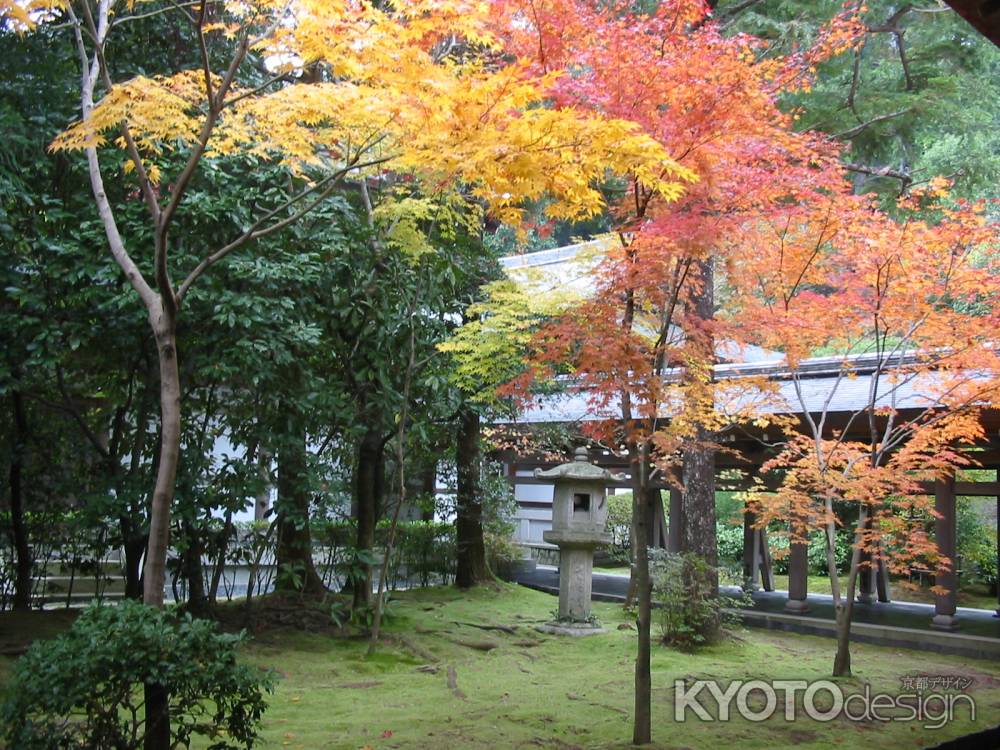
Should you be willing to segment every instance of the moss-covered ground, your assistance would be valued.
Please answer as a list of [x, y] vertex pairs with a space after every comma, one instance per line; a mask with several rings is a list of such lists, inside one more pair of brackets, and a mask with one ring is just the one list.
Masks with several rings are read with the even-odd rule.
[[[511, 585], [465, 592], [446, 587], [402, 593], [377, 654], [369, 659], [363, 639], [277, 628], [259, 631], [243, 651], [248, 662], [277, 671], [278, 681], [264, 724], [261, 747], [309, 750], [324, 748], [463, 748], [625, 748], [630, 740], [635, 635], [628, 618], [617, 605], [595, 603], [595, 611], [608, 632], [583, 639], [541, 635], [532, 626], [551, 617], [556, 598]], [[789, 723], [779, 716], [757, 724], [737, 717], [726, 722], [674, 721], [674, 679], [826, 679], [832, 663], [833, 640], [787, 633], [747, 630], [725, 643], [691, 654], [656, 646], [653, 657], [653, 734], [656, 748], [922, 748], [1000, 722], [1000, 664], [866, 645], [853, 646], [855, 678], [840, 681], [848, 691], [861, 690], [867, 681], [875, 692], [902, 693], [904, 678], [959, 675], [974, 682], [966, 689], [976, 702], [975, 722], [962, 705], [956, 720], [939, 729], [926, 729], [919, 723], [834, 720], [823, 724], [804, 717]], [[2, 656], [0, 666], [6, 671], [10, 660]]]

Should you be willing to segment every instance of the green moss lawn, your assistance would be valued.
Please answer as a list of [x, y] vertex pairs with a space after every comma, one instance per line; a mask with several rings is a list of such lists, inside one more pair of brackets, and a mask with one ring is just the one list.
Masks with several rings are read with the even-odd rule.
[[[578, 640], [538, 634], [532, 626], [550, 617], [556, 598], [516, 586], [463, 593], [447, 587], [403, 593], [377, 656], [366, 659], [364, 640], [281, 628], [260, 631], [244, 651], [247, 661], [278, 673], [279, 679], [265, 721], [261, 747], [311, 750], [323, 748], [483, 748], [622, 748], [631, 736], [632, 671], [636, 638], [619, 606], [595, 603], [595, 611], [609, 632]], [[963, 707], [960, 720], [934, 731], [912, 723], [783, 721], [780, 717], [757, 724], [737, 718], [727, 722], [673, 721], [674, 679], [820, 679], [828, 676], [833, 654], [832, 639], [750, 630], [738, 632], [735, 640], [692, 655], [657, 646], [653, 658], [654, 739], [656, 748], [920, 748], [997, 723], [1000, 714], [1000, 664], [865, 645], [853, 647], [856, 676], [845, 686], [859, 689], [869, 681], [874, 691], [903, 692], [901, 679], [910, 676], [964, 675], [975, 680], [969, 691], [978, 706], [977, 722], [970, 722]], [[17, 624], [10, 617], [0, 619], [0, 641]], [[0, 657], [0, 680], [8, 673], [10, 657]]]

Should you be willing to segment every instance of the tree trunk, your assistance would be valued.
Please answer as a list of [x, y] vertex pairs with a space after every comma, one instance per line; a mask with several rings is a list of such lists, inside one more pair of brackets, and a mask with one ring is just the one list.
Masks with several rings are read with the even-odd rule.
[[142, 557], [148, 543], [147, 535], [135, 529], [134, 519], [127, 510], [119, 517], [119, 530], [123, 540], [124, 558], [125, 598], [141, 601], [143, 596], [142, 579]]
[[[379, 487], [384, 484], [384, 479], [379, 479], [377, 475], [382, 471], [381, 455], [383, 448], [380, 434], [375, 429], [369, 429], [363, 437], [358, 447], [358, 456], [355, 471], [355, 498], [357, 529], [356, 546], [358, 550], [373, 552], [375, 544], [375, 531], [379, 500], [378, 495]], [[358, 610], [370, 606], [372, 590], [372, 572], [370, 566], [364, 566], [366, 572], [357, 580], [350, 582], [353, 592], [353, 607]]]
[[[696, 441], [683, 449], [683, 480], [684, 488], [683, 505], [682, 550], [700, 555], [714, 570], [718, 564], [716, 532], [715, 483], [715, 451], [704, 445], [710, 438], [705, 429], [698, 425]], [[717, 576], [713, 576], [716, 590], [718, 585]]]
[[635, 575], [638, 610], [637, 617], [638, 642], [634, 680], [634, 711], [633, 744], [638, 745], [651, 743], [651, 585], [649, 572], [648, 541], [652, 519], [648, 481], [648, 445], [644, 443], [640, 449], [633, 441], [628, 447], [631, 460], [631, 471], [635, 479], [633, 495], [633, 526], [635, 533]]
[[833, 676], [852, 676], [850, 648], [850, 637], [856, 586], [861, 559], [861, 544], [863, 536], [863, 531], [868, 521], [868, 515], [863, 505], [860, 510], [851, 563], [844, 599], [835, 598], [836, 618], [836, 633], [837, 647], [833, 669]]
[[[149, 314], [157, 344], [160, 378], [161, 421], [159, 458], [153, 496], [150, 508], [150, 521], [148, 545], [143, 574], [143, 600], [146, 605], [163, 608], [171, 508], [179, 459], [181, 424], [181, 394], [176, 342], [176, 321], [160, 303], [159, 315]], [[169, 697], [166, 686], [156, 683], [145, 683], [144, 690], [146, 712], [144, 750], [169, 750], [170, 738]]]
[[217, 601], [218, 591], [225, 566], [231, 538], [234, 530], [232, 509], [226, 511], [224, 527], [218, 542], [215, 561], [213, 567], [208, 596], [209, 603], [214, 605]]
[[421, 520], [425, 522], [430, 522], [434, 520], [434, 512], [435, 514], [434, 502], [436, 495], [438, 462], [434, 459], [429, 459], [421, 475], [421, 487], [420, 492], [424, 500], [427, 505], [421, 509]]
[[143, 554], [148, 544], [148, 534], [144, 529], [145, 503], [141, 501], [134, 503], [130, 500], [136, 496], [130, 489], [135, 486], [125, 482], [126, 478], [133, 481], [139, 474], [147, 438], [147, 428], [152, 401], [147, 394], [147, 387], [144, 385], [136, 415], [136, 431], [131, 451], [130, 466], [126, 477], [121, 476], [119, 458], [108, 461], [108, 473], [110, 480], [114, 482], [118, 497], [122, 499], [129, 498], [120, 511], [119, 526], [124, 552], [125, 597], [135, 600], [143, 600], [143, 580], [142, 576]]
[[199, 530], [191, 524], [185, 521], [182, 525], [183, 534], [186, 538], [185, 550], [182, 556], [182, 573], [187, 583], [187, 589], [188, 595], [187, 608], [194, 616], [203, 616], [207, 611], [207, 600], [204, 583], [204, 577], [202, 561], [203, 545]]
[[145, 726], [145, 732], [143, 744], [144, 750], [169, 750], [171, 746], [170, 735], [169, 694], [165, 686], [155, 683], [145, 683], [144, 688], [144, 696], [146, 713]]
[[[684, 487], [683, 512], [682, 549], [704, 558], [713, 571], [713, 585], [717, 594], [718, 578], [714, 572], [718, 564], [716, 529], [715, 488], [715, 451], [710, 445], [711, 433], [698, 423], [694, 439], [683, 449], [683, 483]], [[689, 313], [694, 321], [688, 330], [689, 342], [696, 356], [711, 366], [714, 362], [714, 342], [710, 322], [714, 316], [714, 273], [713, 264], [711, 259], [697, 263], [702, 286]], [[711, 388], [711, 373], [708, 383], [693, 382], [694, 389]], [[693, 408], [711, 408], [711, 404], [695, 403]]]
[[278, 471], [276, 512], [278, 521], [276, 559], [278, 574], [276, 578], [276, 589], [280, 591], [293, 591], [311, 595], [321, 595], [327, 592], [313, 562], [309, 519], [310, 494], [308, 490], [305, 433], [300, 431], [296, 436], [289, 435], [280, 445], [277, 453]]
[[482, 505], [479, 483], [481, 467], [480, 444], [480, 415], [466, 406], [460, 413], [456, 450], [457, 485], [456, 492], [456, 538], [457, 542], [456, 567], [456, 586], [467, 588], [492, 579], [486, 560], [482, 520]]
[[25, 520], [25, 508], [23, 490], [23, 471], [27, 447], [28, 422], [22, 396], [19, 391], [13, 390], [11, 394], [14, 421], [14, 437], [9, 474], [10, 508], [13, 540], [16, 557], [15, 564], [15, 587], [13, 605], [14, 611], [29, 611], [31, 606], [32, 578], [32, 557]]
[[176, 341], [176, 322], [165, 310], [161, 309], [158, 319], [151, 319], [157, 343], [160, 377], [161, 422], [159, 459], [153, 496], [150, 509], [150, 524], [148, 545], [144, 569], [144, 603], [157, 607], [163, 607], [167, 555], [168, 551], [171, 506], [173, 499], [179, 456], [181, 425], [181, 396]]

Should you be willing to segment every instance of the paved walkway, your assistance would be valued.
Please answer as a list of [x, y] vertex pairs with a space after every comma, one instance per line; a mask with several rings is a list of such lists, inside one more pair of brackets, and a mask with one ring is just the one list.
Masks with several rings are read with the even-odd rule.
[[[992, 611], [958, 607], [959, 630], [954, 633], [944, 633], [931, 628], [930, 623], [934, 613], [934, 605], [903, 602], [855, 604], [852, 632], [862, 640], [989, 658], [1000, 658], [1000, 620]], [[754, 607], [746, 612], [747, 623], [769, 627], [831, 636], [835, 616], [831, 595], [809, 594], [808, 601], [810, 609], [805, 615], [791, 615], [783, 612], [788, 592], [780, 591], [769, 592], [760, 591], [753, 593]], [[595, 573], [593, 577], [593, 599], [609, 601], [623, 601], [628, 586], [628, 575]], [[529, 587], [553, 593], [558, 592], [558, 571], [556, 567], [539, 565], [534, 572], [525, 572], [518, 576], [518, 582]], [[723, 592], [733, 595], [739, 590], [734, 587], [724, 587]]]

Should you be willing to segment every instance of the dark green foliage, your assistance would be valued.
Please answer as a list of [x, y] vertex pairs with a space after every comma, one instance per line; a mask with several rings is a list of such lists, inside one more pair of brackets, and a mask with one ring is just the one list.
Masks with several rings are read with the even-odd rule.
[[2, 710], [6, 746], [23, 750], [48, 750], [76, 748], [111, 748], [126, 750], [142, 747], [144, 733], [142, 707], [144, 683], [153, 682], [164, 686], [169, 694], [172, 747], [188, 747], [196, 736], [212, 750], [252, 749], [266, 704], [264, 694], [272, 690], [272, 676], [237, 662], [237, 648], [242, 636], [219, 634], [211, 622], [190, 619], [175, 619], [170, 613], [128, 601], [114, 607], [92, 607], [83, 612], [68, 632], [52, 640], [36, 643], [15, 665], [14, 678]]
[[[390, 567], [389, 574], [391, 582], [401, 574], [407, 579], [422, 586], [449, 580], [454, 574], [456, 545], [454, 524], [441, 522], [409, 521], [397, 523], [393, 563]], [[376, 542], [388, 536], [389, 521], [379, 522], [376, 532]]]
[[[810, 575], [828, 576], [826, 537], [823, 533], [815, 533], [810, 535], [808, 549], [808, 569]], [[790, 544], [788, 537], [770, 537], [769, 542], [773, 559], [774, 571], [778, 574], [788, 574], [788, 552]], [[853, 544], [850, 532], [841, 529], [837, 534], [835, 557], [837, 569], [842, 574], [848, 572]]]
[[[870, 30], [856, 54], [845, 53], [820, 65], [812, 89], [785, 96], [784, 107], [800, 113], [799, 127], [821, 130], [850, 145], [843, 160], [857, 168], [852, 172], [857, 192], [874, 192], [884, 197], [888, 208], [903, 189], [941, 174], [954, 179], [957, 193], [966, 197], [996, 197], [1000, 176], [997, 123], [1000, 118], [1000, 51], [953, 11], [932, 5], [902, 4], [886, 0], [870, 0], [861, 19]], [[750, 4], [733, 1], [718, 3], [727, 33], [748, 32], [769, 41], [771, 56], [783, 55], [813, 43], [821, 26], [839, 8], [837, 3], [808, 3], [801, 0], [768, 0]]]
[[[718, 551], [720, 563], [732, 565], [741, 564], [743, 557], [743, 526], [719, 523], [717, 527]], [[826, 553], [826, 541], [823, 533], [815, 533], [810, 536], [808, 551], [809, 574], [823, 576], [828, 575]], [[787, 537], [779, 536], [769, 536], [769, 545], [773, 560], [774, 573], [787, 575], [789, 541]], [[849, 532], [841, 530], [837, 535], [835, 557], [838, 571], [844, 573], [848, 570], [852, 549], [852, 540]]]
[[960, 571], [963, 581], [973, 583], [983, 583], [995, 589], [997, 583], [997, 539], [995, 530], [985, 523], [983, 518], [977, 511], [973, 502], [968, 498], [960, 498], [957, 505], [957, 523], [956, 530]]
[[633, 496], [631, 492], [622, 492], [608, 497], [608, 504], [609, 510], [606, 530], [612, 534], [612, 543], [608, 546], [611, 557], [617, 562], [630, 565], [631, 557], [631, 533]]
[[[810, 574], [821, 575], [828, 575], [826, 537], [822, 534], [813, 534], [810, 538], [808, 550], [808, 564]], [[845, 573], [849, 570], [853, 547], [853, 541], [851, 533], [846, 530], [838, 530], [836, 537], [835, 558], [837, 569], [840, 573]], [[787, 571], [787, 563], [784, 566]]]
[[[670, 553], [660, 549], [650, 549], [650, 573], [653, 589], [653, 601], [657, 603], [654, 613], [660, 627], [662, 640], [666, 645], [688, 650], [716, 642], [724, 637], [729, 627], [738, 621], [737, 616], [726, 613], [726, 607], [745, 605], [749, 601], [736, 601], [718, 596], [713, 584], [718, 574], [701, 556], [693, 553]], [[749, 593], [743, 596], [749, 600]]]
[[721, 564], [736, 564], [741, 563], [743, 556], [743, 527], [726, 523], [718, 523], [716, 527], [716, 535], [718, 547], [718, 558]]
[[[454, 576], [455, 556], [455, 528], [452, 523], [428, 521], [399, 521], [397, 527], [393, 554], [387, 573], [388, 589], [394, 588], [401, 582], [425, 586], [448, 581]], [[356, 521], [343, 519], [315, 523], [315, 542], [318, 547], [327, 547], [332, 553], [326, 561], [316, 563], [333, 565], [331, 571], [340, 581], [363, 578], [368, 567], [377, 565], [388, 538], [390, 520], [383, 520], [378, 523], [375, 536], [376, 552], [356, 549], [352, 544], [356, 534]], [[335, 581], [331, 579], [328, 585], [335, 585]]]

